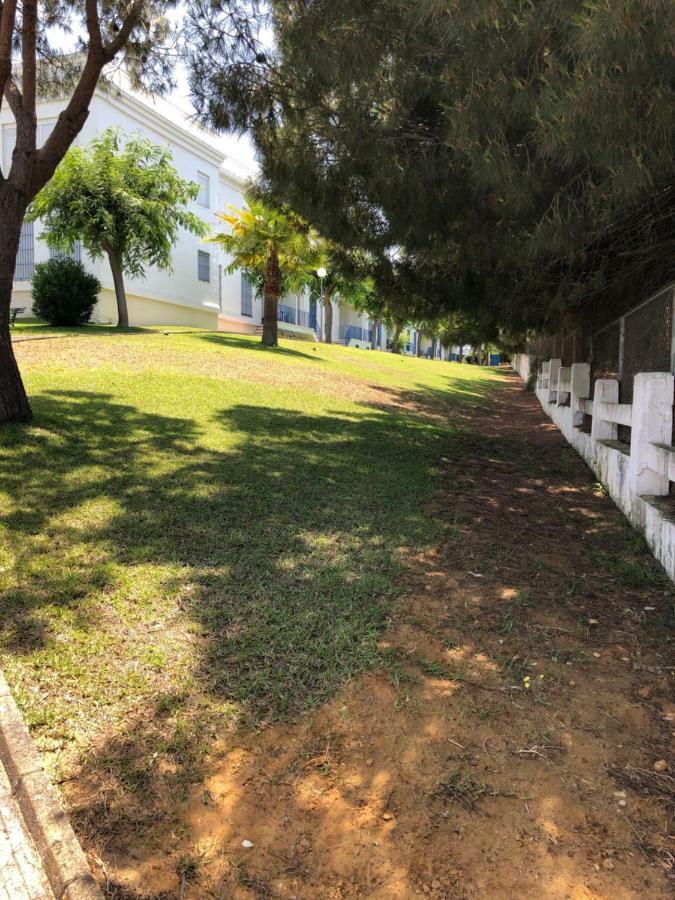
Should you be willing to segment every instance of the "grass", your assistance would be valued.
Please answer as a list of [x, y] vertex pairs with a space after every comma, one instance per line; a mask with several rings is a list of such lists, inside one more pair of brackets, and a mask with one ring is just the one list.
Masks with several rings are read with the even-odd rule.
[[445, 801], [454, 801], [458, 802], [468, 809], [473, 810], [478, 802], [486, 796], [497, 796], [498, 792], [485, 783], [474, 778], [470, 774], [466, 774], [457, 769], [450, 772], [446, 778], [437, 788], [435, 796]]
[[[76, 332], [48, 330], [57, 339], [16, 344], [35, 414], [32, 425], [5, 428], [0, 435], [0, 647], [7, 676], [35, 735], [65, 763], [95, 747], [92, 764], [113, 772], [124, 790], [142, 792], [159, 768], [188, 783], [202, 764], [206, 735], [242, 722], [251, 725], [295, 716], [329, 698], [348, 678], [380, 662], [379, 638], [402, 572], [402, 548], [421, 549], [435, 540], [440, 526], [425, 510], [439, 482], [439, 462], [459, 456], [470, 438], [459, 425], [465, 407], [486, 402], [500, 382], [496, 374], [475, 368], [288, 341], [275, 351], [263, 350], [257, 340], [197, 331], [188, 334], [146, 330], [123, 334], [92, 326]], [[41, 325], [18, 325], [16, 335], [39, 332]]]

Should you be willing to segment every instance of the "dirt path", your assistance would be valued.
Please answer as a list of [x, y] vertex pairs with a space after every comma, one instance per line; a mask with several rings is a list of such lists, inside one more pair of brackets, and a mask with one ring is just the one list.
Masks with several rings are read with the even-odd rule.
[[673, 590], [587, 469], [514, 378], [487, 415], [475, 413], [460, 459], [447, 459], [445, 487], [432, 512], [448, 524], [442, 546], [412, 562], [384, 641], [387, 665], [351, 683], [329, 704], [294, 726], [277, 726], [213, 754], [206, 783], [196, 786], [189, 806], [159, 854], [130, 839], [126, 854], [107, 854], [109, 872], [123, 888], [110, 894], [177, 897], [392, 898], [665, 898], [673, 895], [672, 809], [675, 785], [672, 768], [660, 771], [669, 756], [675, 724], [668, 639]]

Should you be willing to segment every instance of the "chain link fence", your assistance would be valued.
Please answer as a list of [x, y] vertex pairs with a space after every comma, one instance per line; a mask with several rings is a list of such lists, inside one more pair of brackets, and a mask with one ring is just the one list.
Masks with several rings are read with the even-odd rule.
[[[673, 331], [673, 317], [675, 313], [675, 285], [671, 284], [620, 317], [604, 326], [591, 331], [582, 327], [560, 331], [552, 335], [542, 335], [528, 342], [528, 354], [534, 358], [536, 371], [542, 362], [549, 359], [561, 359], [563, 367], [579, 362], [591, 363], [591, 398], [596, 380], [608, 378], [619, 379], [619, 398], [622, 403], [632, 403], [634, 375], [641, 372], [675, 371], [675, 343]], [[619, 426], [619, 439], [630, 444], [630, 428]]]

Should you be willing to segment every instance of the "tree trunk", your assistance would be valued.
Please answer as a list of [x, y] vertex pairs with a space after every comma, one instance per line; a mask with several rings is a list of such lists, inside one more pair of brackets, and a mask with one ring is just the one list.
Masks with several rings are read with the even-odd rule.
[[262, 345], [273, 347], [278, 346], [278, 302], [280, 286], [280, 275], [277, 252], [273, 249], [268, 256], [264, 289], [264, 311], [262, 341]]
[[117, 327], [129, 327], [129, 321], [127, 301], [120, 255], [111, 246], [104, 247], [108, 256], [114, 284], [118, 313], [118, 318]]
[[392, 344], [392, 352], [397, 354], [400, 352], [399, 347], [400, 339], [403, 327], [402, 323], [396, 322], [394, 336]]
[[324, 342], [327, 344], [332, 344], [333, 318], [333, 306], [330, 292], [324, 296], [324, 306], [325, 310], [324, 325]]
[[32, 413], [14, 354], [11, 340], [9, 322], [13, 280], [25, 207], [21, 200], [13, 189], [6, 187], [0, 193], [0, 208], [2, 212], [0, 219], [0, 424], [29, 421], [32, 417]]
[[377, 332], [380, 324], [379, 320], [374, 320], [373, 323], [372, 331], [371, 350], [377, 350]]

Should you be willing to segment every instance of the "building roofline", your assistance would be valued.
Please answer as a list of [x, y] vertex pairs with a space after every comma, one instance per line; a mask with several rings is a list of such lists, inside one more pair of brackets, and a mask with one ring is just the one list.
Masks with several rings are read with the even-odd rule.
[[[238, 175], [225, 166], [227, 155], [208, 141], [209, 132], [200, 128], [204, 133], [204, 137], [194, 134], [181, 122], [177, 122], [138, 97], [130, 90], [116, 83], [108, 81], [99, 83], [95, 91], [101, 98], [131, 113], [142, 122], [149, 119], [163, 133], [169, 130], [173, 141], [187, 149], [204, 156], [218, 167], [219, 174], [232, 182], [239, 188], [244, 187], [249, 180]], [[186, 115], [177, 108], [176, 112], [181, 115]]]
[[[239, 190], [243, 190], [251, 180], [255, 178], [255, 172], [241, 174], [227, 166], [228, 155], [208, 138], [215, 138], [216, 134], [195, 124], [195, 128], [203, 134], [196, 134], [179, 119], [187, 119], [187, 114], [177, 106], [175, 119], [153, 106], [149, 95], [150, 102], [140, 99], [136, 93], [129, 88], [109, 79], [102, 79], [96, 87], [95, 95], [137, 119], [141, 127], [145, 123], [153, 124], [161, 134], [169, 136], [171, 141], [187, 150], [203, 157], [217, 167], [219, 177], [229, 182]], [[61, 102], [67, 99], [63, 96], [42, 96], [40, 102]]]

